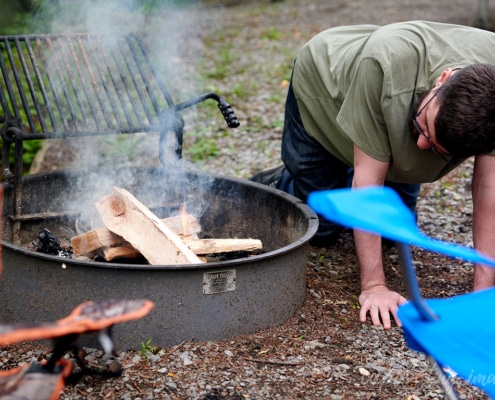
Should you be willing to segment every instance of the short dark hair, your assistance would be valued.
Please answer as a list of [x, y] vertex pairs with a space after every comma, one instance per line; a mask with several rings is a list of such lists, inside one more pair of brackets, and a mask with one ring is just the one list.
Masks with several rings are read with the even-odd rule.
[[475, 155], [488, 153], [495, 149], [495, 66], [486, 64], [473, 64], [462, 69], [454, 74], [442, 85], [438, 94], [440, 105], [435, 121], [435, 132], [438, 143], [454, 157], [465, 158]]

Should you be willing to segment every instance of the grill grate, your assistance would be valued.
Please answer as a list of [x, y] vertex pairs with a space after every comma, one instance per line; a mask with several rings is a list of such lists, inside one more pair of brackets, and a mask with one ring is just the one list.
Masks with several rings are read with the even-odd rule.
[[0, 84], [0, 100], [4, 117], [16, 117], [26, 124], [23, 129], [31, 139], [103, 134], [108, 133], [133, 133], [147, 130], [152, 127], [161, 111], [173, 105], [169, 92], [157, 74], [139, 38], [135, 34], [109, 37], [85, 34], [64, 35], [14, 36], [0, 38], [0, 44], [3, 54], [0, 64], [3, 80]]
[[[28, 35], [0, 37], [0, 67], [2, 78], [0, 82], [0, 103], [3, 113], [0, 117], [1, 128], [0, 132], [4, 141], [3, 157], [6, 153], [5, 144], [23, 140], [98, 135], [113, 133], [132, 133], [152, 131], [163, 132], [163, 126], [172, 115], [207, 99], [215, 99], [229, 127], [234, 128], [240, 125], [231, 107], [222, 96], [212, 93], [203, 94], [197, 98], [174, 104], [165, 84], [157, 73], [139, 37], [133, 34], [108, 36], [85, 34], [54, 34], [50, 35]], [[177, 140], [182, 141], [182, 126], [178, 126]], [[182, 143], [177, 146], [181, 150]]]

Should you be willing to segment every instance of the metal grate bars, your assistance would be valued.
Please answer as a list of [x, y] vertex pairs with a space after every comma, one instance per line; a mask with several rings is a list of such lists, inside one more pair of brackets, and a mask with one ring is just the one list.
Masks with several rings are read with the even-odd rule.
[[161, 111], [173, 105], [170, 95], [154, 69], [150, 59], [138, 37], [133, 35], [119, 36], [106, 36], [83, 34], [55, 35], [0, 37], [0, 66], [2, 78], [0, 82], [0, 104], [4, 116], [16, 116], [23, 122], [25, 131], [32, 138], [43, 138], [114, 133], [132, 133], [151, 129]]

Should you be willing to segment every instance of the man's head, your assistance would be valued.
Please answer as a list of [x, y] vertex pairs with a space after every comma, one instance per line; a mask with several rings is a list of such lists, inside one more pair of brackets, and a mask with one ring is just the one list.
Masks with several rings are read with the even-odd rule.
[[438, 84], [434, 90], [438, 90], [436, 101], [439, 105], [434, 124], [436, 142], [454, 157], [465, 158], [475, 155], [488, 153], [495, 149], [495, 66], [484, 64], [476, 64], [464, 68], [452, 74]]

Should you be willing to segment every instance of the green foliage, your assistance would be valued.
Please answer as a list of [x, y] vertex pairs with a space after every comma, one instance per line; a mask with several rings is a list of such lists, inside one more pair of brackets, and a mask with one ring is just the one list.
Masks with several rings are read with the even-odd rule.
[[352, 296], [353, 298], [352, 309], [355, 310], [359, 310], [361, 306], [360, 307], [360, 303], [358, 297], [359, 296], [354, 295]]
[[[23, 164], [23, 172], [26, 174], [36, 155], [36, 154], [42, 145], [42, 140], [27, 140], [23, 142], [23, 154], [22, 158]], [[14, 146], [11, 144], [9, 155], [9, 163], [12, 167], [15, 161]], [[25, 110], [21, 108], [18, 110], [21, 121], [26, 122], [28, 119]], [[13, 90], [15, 100], [17, 104], [23, 104], [18, 91], [14, 87]], [[4, 51], [2, 55], [5, 64], [9, 66], [10, 62], [7, 53]], [[29, 87], [28, 82], [24, 81], [22, 83], [22, 90], [27, 93], [29, 92]], [[20, 60], [16, 59], [15, 62], [15, 66], [18, 70], [22, 68]], [[30, 110], [31, 115], [35, 115], [36, 111], [34, 108]], [[9, 106], [12, 113], [13, 108], [9, 101]], [[3, 141], [0, 137], [0, 146], [3, 146]], [[10, 81], [14, 81], [13, 76]]]
[[277, 41], [281, 39], [281, 34], [276, 28], [272, 27], [269, 28], [263, 32], [261, 38], [267, 40], [272, 40]]
[[157, 347], [152, 345], [151, 343], [153, 338], [149, 338], [146, 342], [142, 342], [141, 345], [141, 349], [137, 352], [140, 353], [142, 357], [146, 359], [151, 355], [156, 354], [156, 353], [158, 349]]
[[221, 80], [227, 77], [231, 73], [230, 69], [230, 65], [233, 59], [232, 52], [232, 44], [228, 44], [219, 51], [215, 59], [213, 60], [214, 64], [214, 69], [206, 73], [206, 78]]
[[24, 141], [23, 144], [23, 156], [22, 158], [24, 167], [24, 171], [28, 171], [29, 167], [32, 163], [35, 157], [37, 152], [41, 149], [42, 145], [42, 140], [30, 140], [28, 141]]
[[192, 161], [206, 161], [214, 157], [219, 153], [219, 149], [214, 138], [200, 138], [188, 148], [187, 151], [190, 156]]
[[[23, 155], [22, 157], [24, 174], [28, 174], [31, 165], [38, 151], [41, 149], [43, 141], [41, 140], [28, 140], [23, 142]], [[15, 146], [11, 145], [9, 155], [9, 164], [12, 170], [15, 160], [14, 147]], [[0, 146], [3, 146], [3, 141], [0, 137]], [[1, 154], [0, 159], [1, 161]]]

